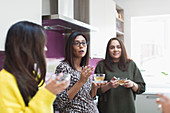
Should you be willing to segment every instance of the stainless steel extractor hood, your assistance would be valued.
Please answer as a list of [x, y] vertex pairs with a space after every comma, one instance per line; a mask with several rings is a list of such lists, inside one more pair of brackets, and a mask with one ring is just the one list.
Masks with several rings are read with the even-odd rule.
[[81, 21], [75, 20], [74, 17], [74, 0], [42, 0], [42, 16], [43, 20], [42, 23], [45, 29], [50, 30], [55, 30], [65, 32], [75, 31], [74, 30], [83, 32], [96, 31], [97, 29], [97, 28]]

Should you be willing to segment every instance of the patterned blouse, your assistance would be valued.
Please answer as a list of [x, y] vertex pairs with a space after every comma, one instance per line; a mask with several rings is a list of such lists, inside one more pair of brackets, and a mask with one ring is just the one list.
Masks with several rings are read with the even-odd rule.
[[69, 100], [67, 93], [80, 78], [81, 72], [75, 70], [70, 67], [66, 62], [62, 62], [57, 66], [55, 74], [56, 73], [61, 73], [59, 72], [67, 73], [71, 74], [70, 84], [68, 88], [64, 91], [62, 93], [58, 94], [56, 99], [54, 103], [54, 108], [55, 110], [59, 110], [60, 113], [94, 113], [98, 111], [95, 111], [95, 105], [93, 100], [90, 94], [92, 83], [90, 77], [88, 80], [79, 91], [72, 100]]

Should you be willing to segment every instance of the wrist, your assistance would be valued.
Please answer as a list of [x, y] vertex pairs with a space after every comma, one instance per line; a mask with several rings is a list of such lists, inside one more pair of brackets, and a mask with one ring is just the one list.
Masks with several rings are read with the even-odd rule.
[[79, 81], [76, 82], [81, 86], [83, 86], [85, 83], [79, 80]]
[[107, 86], [109, 89], [112, 88], [112, 83], [110, 81], [107, 85]]

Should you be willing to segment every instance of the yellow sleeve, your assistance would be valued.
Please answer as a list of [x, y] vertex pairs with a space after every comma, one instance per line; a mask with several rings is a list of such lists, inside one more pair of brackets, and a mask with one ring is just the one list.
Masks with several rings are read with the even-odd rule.
[[25, 104], [21, 94], [19, 90], [15, 79], [14, 76], [9, 73], [5, 71], [1, 71], [0, 74], [0, 113], [53, 113], [53, 102], [56, 97], [56, 96], [49, 91], [45, 88], [42, 87], [42, 88], [38, 90], [34, 97], [29, 101], [28, 106], [25, 106]]
[[56, 96], [49, 91], [45, 88], [41, 88], [31, 100], [28, 104], [28, 107], [26, 107], [26, 112], [24, 113], [53, 113], [53, 102], [56, 97]]

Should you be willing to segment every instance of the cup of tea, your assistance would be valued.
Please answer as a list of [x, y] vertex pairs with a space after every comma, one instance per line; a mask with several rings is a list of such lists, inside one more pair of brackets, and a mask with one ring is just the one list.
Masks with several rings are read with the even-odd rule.
[[63, 75], [58, 81], [60, 82], [64, 80], [69, 81], [70, 81], [70, 77], [71, 77], [69, 73], [63, 73]]
[[100, 83], [104, 82], [105, 76], [105, 74], [93, 74], [93, 81], [96, 83]]
[[123, 85], [125, 80], [127, 80], [127, 78], [118, 77], [117, 79], [119, 84], [119, 85]]
[[[57, 83], [61, 83], [60, 82], [65, 80], [67, 83], [71, 83], [70, 82], [71, 75], [68, 73], [60, 73], [62, 74], [63, 74], [57, 82]], [[55, 73], [57, 74], [53, 74], [52, 77], [53, 81], [59, 74], [59, 73]], [[67, 84], [66, 83], [66, 85], [67, 85]]]

